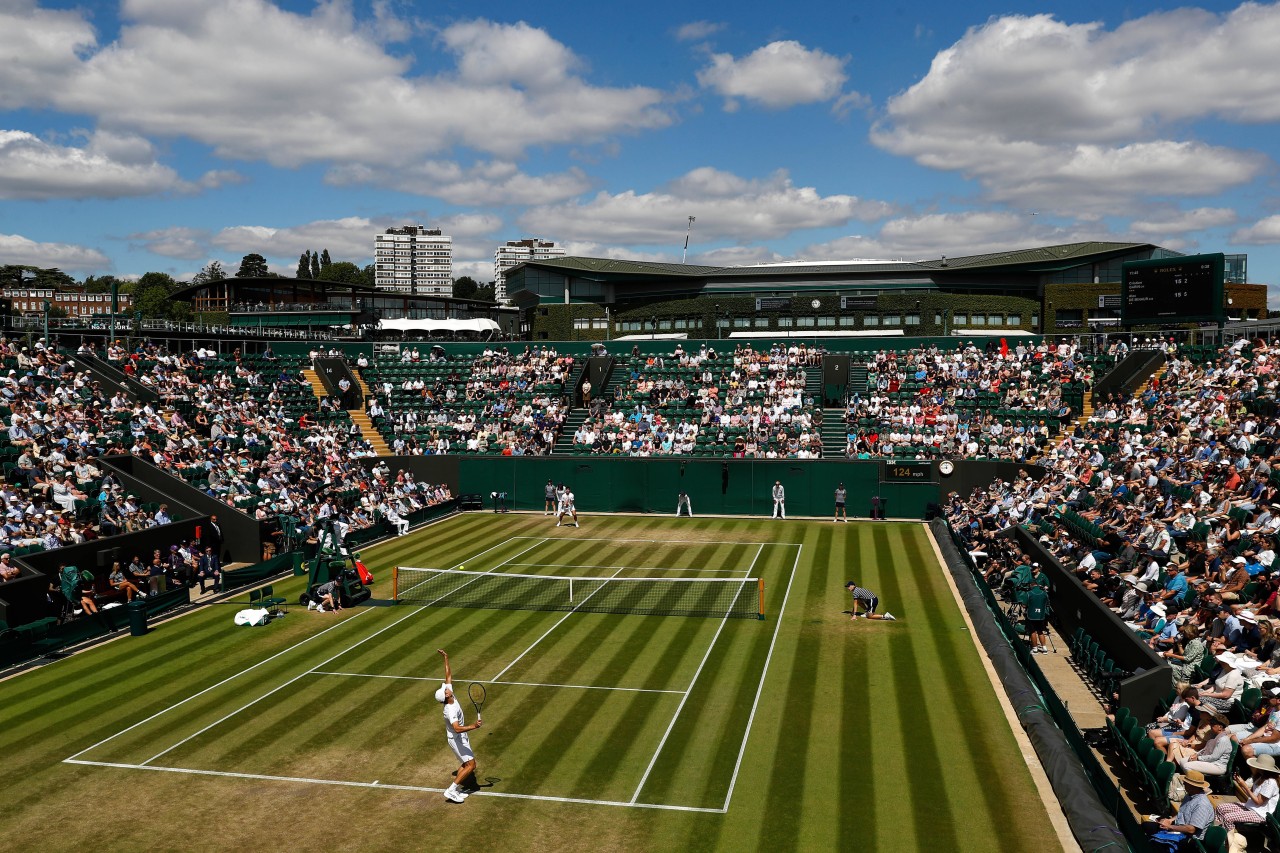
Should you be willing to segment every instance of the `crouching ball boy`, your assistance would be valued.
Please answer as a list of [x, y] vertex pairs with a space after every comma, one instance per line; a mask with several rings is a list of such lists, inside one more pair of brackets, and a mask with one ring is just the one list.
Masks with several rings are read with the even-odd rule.
[[453, 781], [444, 792], [445, 799], [454, 803], [462, 803], [469, 795], [467, 788], [475, 788], [474, 779], [476, 760], [469, 739], [469, 732], [483, 726], [480, 716], [472, 725], [466, 725], [461, 704], [454, 695], [451, 668], [446, 650], [440, 649], [439, 654], [443, 657], [445, 670], [444, 682], [435, 694], [436, 701], [442, 704], [446, 736], [450, 747], [460, 762]]

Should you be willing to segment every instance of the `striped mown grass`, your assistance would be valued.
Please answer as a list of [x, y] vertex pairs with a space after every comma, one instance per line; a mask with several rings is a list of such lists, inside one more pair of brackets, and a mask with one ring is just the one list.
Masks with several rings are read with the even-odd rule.
[[[286, 849], [401, 850], [424, 846], [423, 833], [448, 828], [451, 848], [588, 850], [1056, 849], [1057, 843], [922, 525], [670, 518], [589, 517], [581, 529], [555, 528], [543, 516], [471, 514], [364, 552], [384, 591], [393, 564], [528, 574], [728, 576], [749, 571], [767, 579], [767, 620], [412, 607], [361, 607], [334, 615], [299, 611], [260, 630], [232, 627], [233, 606], [219, 605], [163, 625], [145, 638], [125, 638], [0, 684], [0, 751], [8, 760], [0, 816], [10, 839], [38, 839], [40, 849], [233, 849], [269, 843]], [[453, 767], [432, 693], [439, 683], [439, 646], [450, 650], [457, 681], [490, 681], [485, 726], [473, 735], [487, 792], [557, 799], [474, 796], [460, 808], [421, 788], [443, 788]], [[877, 592], [898, 623], [849, 622], [843, 583], [848, 577]], [[201, 775], [140, 768], [171, 768], [231, 775]], [[295, 598], [301, 581], [275, 585]], [[64, 764], [73, 755], [98, 765]]]

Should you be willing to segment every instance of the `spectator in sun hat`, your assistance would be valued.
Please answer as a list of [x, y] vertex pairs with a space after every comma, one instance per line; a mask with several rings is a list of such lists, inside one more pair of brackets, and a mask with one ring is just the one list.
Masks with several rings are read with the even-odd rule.
[[1220, 670], [1216, 678], [1206, 679], [1195, 686], [1200, 687], [1202, 704], [1223, 714], [1230, 711], [1235, 701], [1239, 699], [1246, 683], [1244, 673], [1239, 669], [1236, 656], [1230, 652], [1224, 652], [1216, 656]]
[[1203, 839], [1207, 828], [1213, 823], [1215, 815], [1214, 807], [1208, 796], [1209, 784], [1204, 774], [1198, 771], [1188, 771], [1182, 780], [1188, 792], [1174, 817], [1145, 823], [1144, 827], [1153, 842], [1162, 850], [1178, 850], [1190, 838]]

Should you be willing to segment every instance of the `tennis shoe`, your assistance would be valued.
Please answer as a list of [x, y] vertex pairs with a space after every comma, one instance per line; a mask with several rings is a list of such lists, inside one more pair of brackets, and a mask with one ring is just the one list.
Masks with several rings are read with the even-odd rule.
[[464, 802], [465, 798], [453, 790], [446, 790], [443, 795], [445, 799], [451, 802], [459, 804]]
[[316, 603], [313, 601], [308, 601], [307, 606], [308, 611], [312, 611], [316, 609]]
[[895, 617], [890, 613], [886, 612], [883, 617], [886, 621], [896, 621], [896, 617]]

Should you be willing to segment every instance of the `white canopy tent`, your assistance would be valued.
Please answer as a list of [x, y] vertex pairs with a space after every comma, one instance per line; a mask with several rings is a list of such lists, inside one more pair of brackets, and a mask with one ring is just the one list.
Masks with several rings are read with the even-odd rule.
[[381, 319], [378, 327], [383, 330], [429, 332], [459, 332], [496, 333], [500, 332], [500, 326], [496, 321], [486, 318], [460, 319], [404, 319]]

